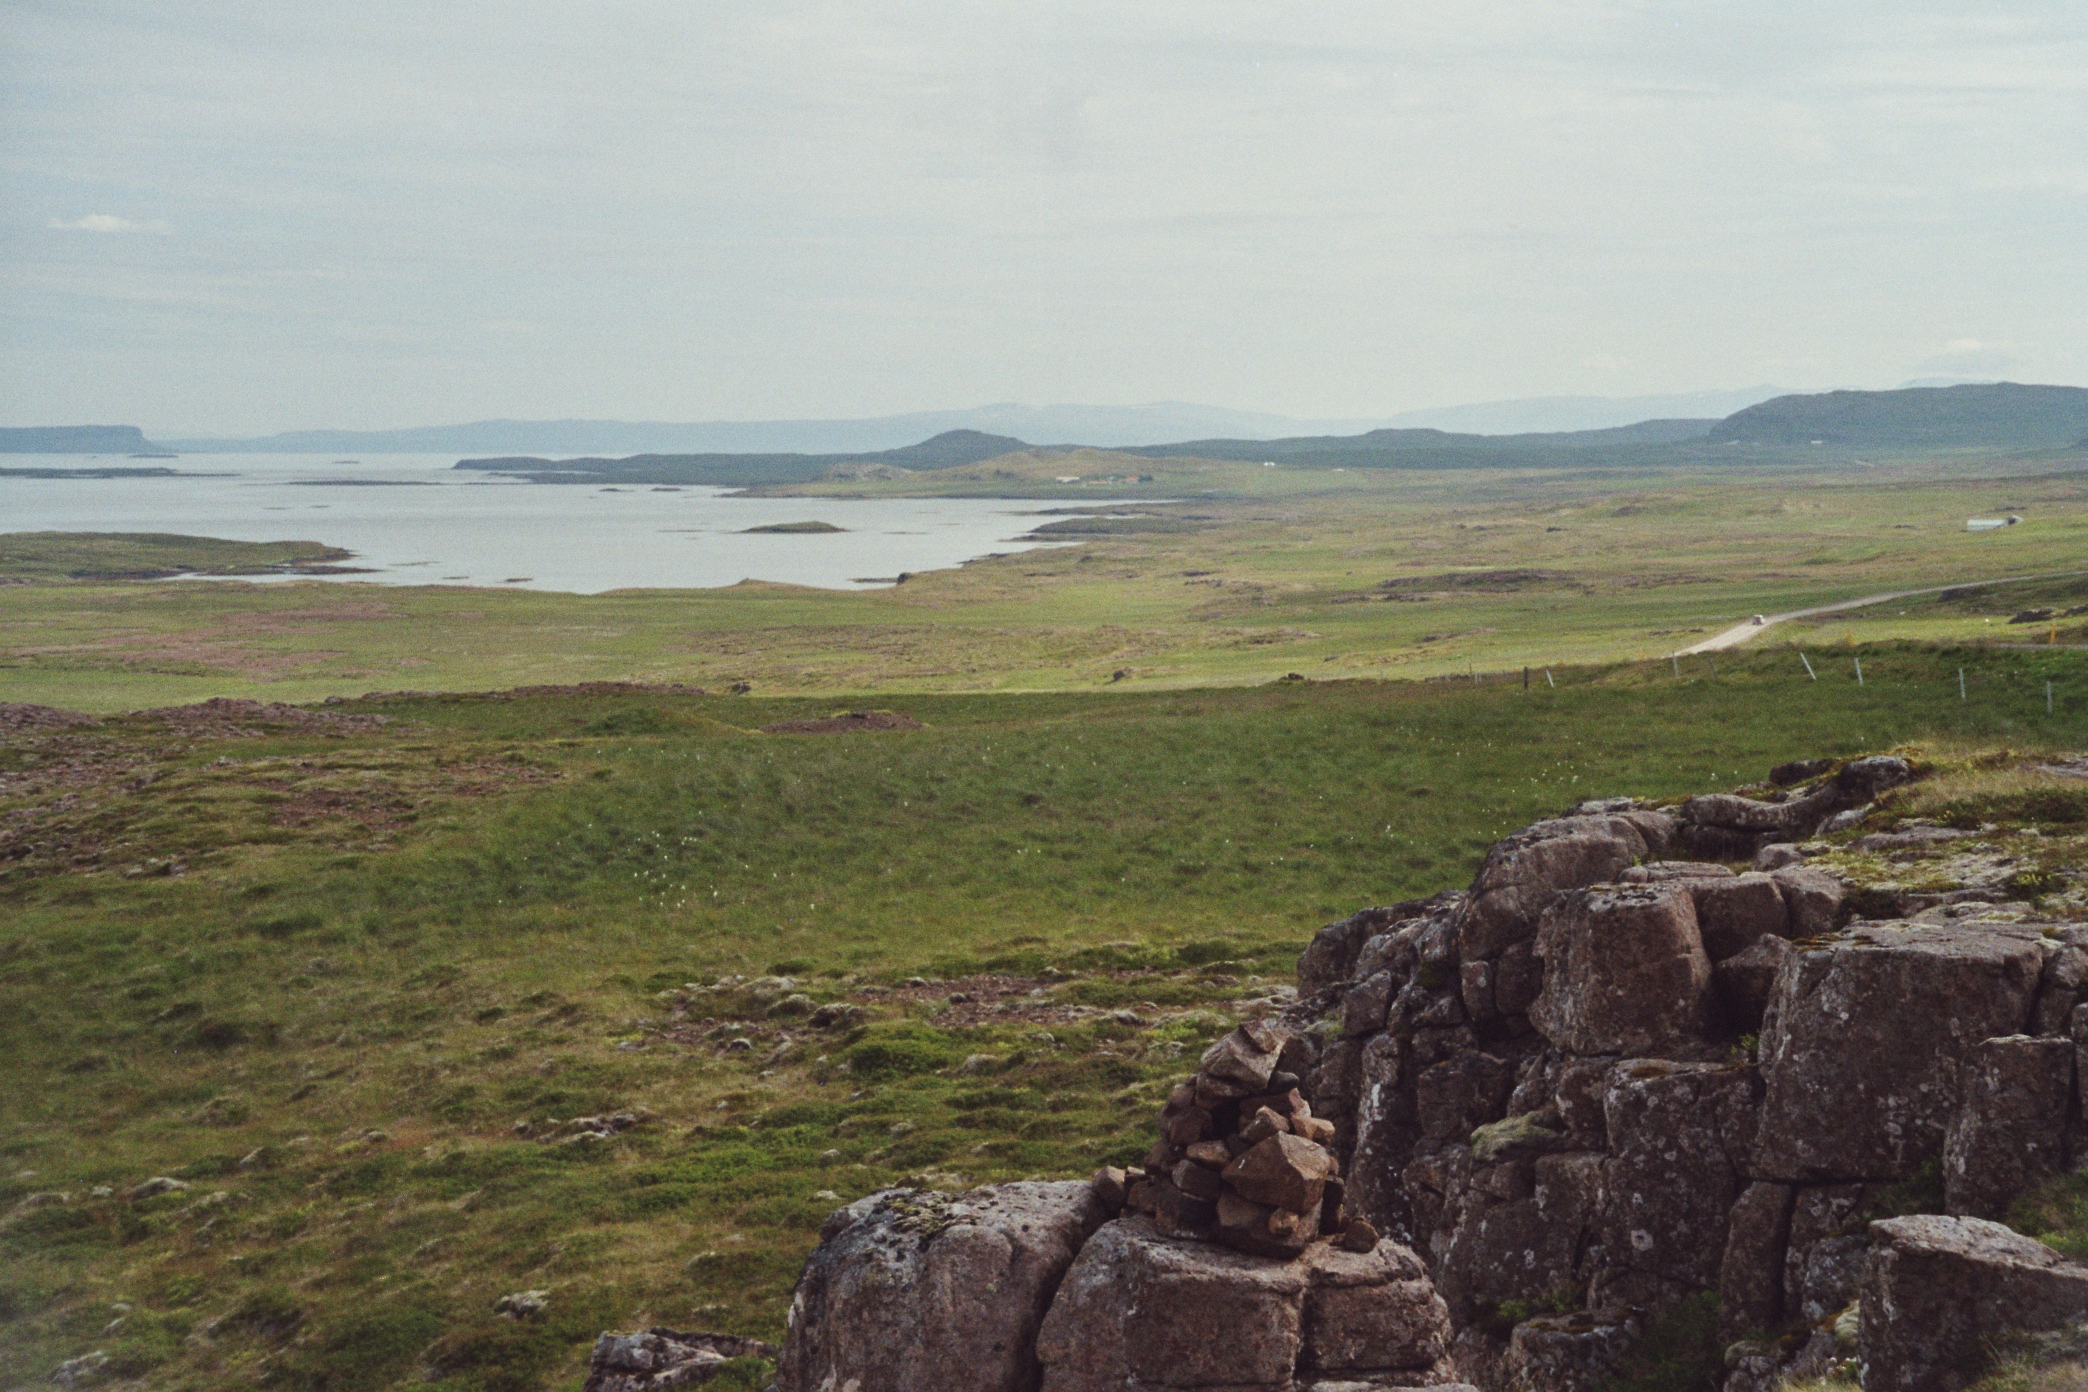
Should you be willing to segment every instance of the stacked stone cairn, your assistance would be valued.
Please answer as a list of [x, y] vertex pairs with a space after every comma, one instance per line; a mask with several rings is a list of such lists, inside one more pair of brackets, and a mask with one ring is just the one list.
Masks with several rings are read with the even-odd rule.
[[[1267, 1257], [1294, 1258], [1323, 1235], [1336, 1236], [1350, 1251], [1369, 1252], [1380, 1237], [1369, 1221], [1346, 1210], [1339, 1160], [1327, 1146], [1336, 1136], [1333, 1123], [1316, 1117], [1299, 1088], [1316, 1055], [1305, 1039], [1268, 1023], [1254, 1021], [1221, 1038], [1203, 1055], [1197, 1074], [1173, 1088], [1159, 1119], [1159, 1136], [1146, 1157], [1143, 1174], [1128, 1179], [1124, 1203], [1130, 1210], [1151, 1215], [1160, 1232], [1213, 1239], [1243, 1251]], [[1112, 1187], [1119, 1181], [1105, 1170], [1096, 1183]]]

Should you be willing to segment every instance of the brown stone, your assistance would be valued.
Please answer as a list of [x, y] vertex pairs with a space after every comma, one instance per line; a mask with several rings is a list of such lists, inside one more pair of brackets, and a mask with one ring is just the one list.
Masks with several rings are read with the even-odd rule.
[[2037, 1242], [1990, 1221], [1920, 1214], [1871, 1224], [1872, 1256], [1862, 1282], [1858, 1355], [1865, 1392], [1960, 1392], [1983, 1373], [1991, 1341], [2002, 1334], [2059, 1329], [2088, 1315], [2088, 1270]]
[[1795, 1190], [1785, 1255], [1783, 1310], [1786, 1317], [1811, 1323], [1830, 1317], [1854, 1299], [1870, 1243], [1864, 1216], [1868, 1192], [1863, 1184], [1802, 1186]]
[[1060, 1281], [1104, 1216], [1089, 1184], [1079, 1182], [1001, 1184], [955, 1196], [889, 1190], [855, 1202], [830, 1217], [794, 1293], [776, 1379], [779, 1392], [809, 1392], [842, 1386], [946, 1389], [950, 1392], [1025, 1392], [1038, 1382], [1035, 1340]]
[[1176, 1166], [1171, 1175], [1174, 1185], [1190, 1198], [1215, 1202], [1225, 1189], [1217, 1171], [1186, 1159]]
[[1292, 1129], [1294, 1133], [1309, 1141], [1325, 1146], [1331, 1143], [1336, 1133], [1336, 1126], [1330, 1121], [1309, 1116], [1293, 1118]]
[[1543, 916], [1536, 947], [1545, 964], [1544, 986], [1528, 1013], [1531, 1021], [1551, 1043], [1573, 1054], [1653, 1054], [1698, 1040], [1709, 1024], [1711, 967], [1697, 934], [1694, 905], [1687, 888], [1673, 884], [1597, 888], [1567, 893]]
[[2067, 1109], [2074, 1086], [2074, 1047], [2070, 1039], [2017, 1036], [1982, 1040], [1961, 1067], [1959, 1107], [1945, 1136], [1943, 1159], [1946, 1212], [1999, 1220], [2030, 1187], [2064, 1171]]
[[1324, 1180], [1334, 1173], [1333, 1156], [1322, 1147], [1290, 1134], [1275, 1134], [1262, 1141], [1234, 1160], [1222, 1174], [1226, 1183], [1251, 1202], [1302, 1212], [1318, 1208]]
[[1232, 1159], [1232, 1152], [1223, 1140], [1195, 1142], [1185, 1148], [1185, 1158], [1213, 1169], [1220, 1169]]
[[1716, 1287], [1720, 1295], [1719, 1330], [1721, 1340], [1729, 1343], [1756, 1332], [1773, 1330], [1782, 1316], [1785, 1254], [1794, 1199], [1792, 1186], [1758, 1181], [1744, 1188], [1730, 1211], [1728, 1231]]
[[1520, 942], [1505, 948], [1495, 963], [1493, 976], [1496, 1008], [1502, 1014], [1521, 1014], [1527, 1012], [1540, 993], [1543, 980], [1543, 962], [1536, 956], [1534, 942]]
[[1212, 1117], [1210, 1112], [1200, 1107], [1192, 1106], [1169, 1117], [1164, 1117], [1161, 1123], [1162, 1134], [1168, 1143], [1178, 1147], [1184, 1147], [1207, 1137], [1211, 1131]]
[[1480, 868], [1458, 919], [1459, 957], [1466, 962], [1496, 957], [1509, 945], [1532, 938], [1540, 916], [1559, 892], [1607, 881], [1647, 853], [1646, 837], [1629, 821], [1619, 816], [1577, 816], [1537, 823], [1493, 845]]
[[1789, 917], [1789, 936], [1796, 939], [1818, 937], [1835, 931], [1847, 889], [1840, 879], [1826, 872], [1797, 865], [1769, 872], [1783, 897]]
[[1134, 1178], [1127, 1184], [1126, 1210], [1149, 1214], [1153, 1212], [1155, 1205], [1155, 1187], [1153, 1181], [1148, 1177], [1141, 1175]]
[[1501, 1118], [1514, 1086], [1514, 1065], [1494, 1055], [1477, 1050], [1466, 1050], [1443, 1062], [1424, 1069], [1416, 1079], [1415, 1104], [1420, 1143], [1429, 1147], [1466, 1140], [1475, 1128]]
[[1279, 1058], [1284, 1037], [1275, 1030], [1254, 1023], [1234, 1030], [1213, 1043], [1200, 1059], [1199, 1077], [1242, 1089], [1238, 1096], [1265, 1091]]
[[1341, 1228], [1340, 1244], [1347, 1252], [1366, 1253], [1372, 1251], [1382, 1238], [1375, 1226], [1366, 1219], [1359, 1216], [1350, 1216]]
[[1342, 1000], [1343, 1034], [1349, 1037], [1364, 1036], [1385, 1028], [1387, 1009], [1402, 982], [1390, 970], [1383, 970], [1350, 988]]
[[1096, 1169], [1089, 1184], [1097, 1199], [1113, 1216], [1124, 1207], [1128, 1196], [1129, 1179], [1125, 1171], [1111, 1165]]
[[[1238, 1388], [1241, 1392], [1288, 1392], [1303, 1344], [1303, 1307], [1310, 1276], [1303, 1264], [1271, 1262], [1215, 1246], [1172, 1239], [1138, 1217], [1105, 1225], [1082, 1250], [1062, 1284], [1036, 1341], [1044, 1392], [1144, 1392], [1148, 1389]], [[930, 1387], [933, 1383], [890, 1383], [879, 1387]]]
[[1513, 1392], [1593, 1392], [1610, 1382], [1622, 1357], [1638, 1339], [1638, 1323], [1621, 1315], [1606, 1317], [1580, 1314], [1540, 1317], [1517, 1325], [1511, 1333], [1509, 1348], [1502, 1362], [1503, 1386]]
[[1153, 1221], [1162, 1232], [1183, 1235], [1204, 1235], [1216, 1221], [1215, 1203], [1186, 1194], [1170, 1179], [1155, 1181]]
[[1762, 1030], [1760, 1053], [1767, 1091], [1753, 1169], [1757, 1177], [1797, 1182], [1904, 1178], [1940, 1154], [1945, 1129], [1956, 1109], [1962, 1059], [1983, 1039], [2017, 1033], [2028, 1020], [2042, 965], [2042, 946], [2036, 929], [2007, 924], [1968, 925], [1862, 925], [1818, 948], [1798, 952], [1781, 971]]
[[1607, 1266], [1615, 1273], [1635, 1273], [1676, 1289], [1714, 1288], [1728, 1237], [1728, 1217], [1743, 1184], [1742, 1172], [1755, 1131], [1760, 1082], [1752, 1068], [1630, 1060], [1613, 1068], [1605, 1099], [1611, 1157], [1605, 1164], [1600, 1227]]
[[1771, 876], [1753, 871], [1741, 875], [1695, 882], [1690, 885], [1700, 937], [1707, 956], [1715, 963], [1736, 955], [1764, 936], [1789, 937], [1789, 918], [1779, 886]]
[[1291, 1128], [1286, 1118], [1267, 1107], [1262, 1107], [1246, 1120], [1238, 1132], [1240, 1138], [1251, 1146], [1269, 1137], [1289, 1132]]
[[1157, 1177], [1168, 1173], [1183, 1156], [1183, 1149], [1172, 1144], [1163, 1137], [1152, 1144], [1143, 1160], [1142, 1167], [1146, 1172]]

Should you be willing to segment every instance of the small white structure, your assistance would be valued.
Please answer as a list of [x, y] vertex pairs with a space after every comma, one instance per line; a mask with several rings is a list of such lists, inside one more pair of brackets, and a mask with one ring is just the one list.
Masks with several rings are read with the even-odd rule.
[[1966, 530], [1972, 532], [1981, 532], [1998, 530], [2015, 525], [2023, 519], [2018, 515], [2012, 514], [2004, 518], [1970, 518], [1966, 524]]

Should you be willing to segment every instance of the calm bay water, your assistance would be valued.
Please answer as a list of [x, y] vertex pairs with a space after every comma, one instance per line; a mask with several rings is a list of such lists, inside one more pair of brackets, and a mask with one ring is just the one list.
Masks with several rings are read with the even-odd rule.
[[[312, 540], [349, 549], [370, 572], [341, 579], [401, 585], [447, 583], [593, 593], [614, 589], [726, 586], [748, 579], [852, 590], [908, 572], [949, 567], [989, 553], [1020, 551], [1047, 544], [1014, 540], [1043, 520], [1035, 514], [1054, 506], [1097, 506], [1097, 500], [870, 499], [866, 500], [740, 498], [717, 488], [535, 484], [454, 469], [454, 455], [388, 455], [340, 462], [327, 455], [189, 455], [165, 461], [86, 456], [0, 455], [0, 468], [170, 467], [186, 477], [95, 480], [0, 478], [0, 531], [164, 532], [253, 541]], [[819, 520], [847, 530], [831, 534], [744, 534], [752, 526]]]

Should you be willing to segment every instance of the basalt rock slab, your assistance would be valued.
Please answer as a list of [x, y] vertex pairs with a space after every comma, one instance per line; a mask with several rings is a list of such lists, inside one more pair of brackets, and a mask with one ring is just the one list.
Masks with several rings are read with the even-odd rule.
[[1745, 1184], [1744, 1171], [1756, 1124], [1761, 1083], [1752, 1068], [1630, 1059], [1612, 1069], [1605, 1098], [1610, 1158], [1605, 1164], [1600, 1222], [1605, 1264], [1596, 1274], [1597, 1300], [1608, 1290], [1617, 1304], [1650, 1305], [1716, 1285], [1729, 1234], [1730, 1213]]
[[1535, 947], [1544, 964], [1544, 984], [1529, 1013], [1530, 1021], [1549, 1042], [1568, 1053], [1650, 1055], [1695, 1044], [1708, 1028], [1712, 1016], [1711, 965], [1699, 938], [1692, 896], [1684, 885], [1675, 882], [1637, 886], [1600, 886], [1564, 894], [1543, 916]]
[[947, 1392], [1033, 1392], [1039, 1376], [1035, 1347], [1038, 1330], [1066, 1271], [1107, 1215], [1086, 1182], [1028, 1182], [990, 1186], [955, 1196], [893, 1189], [868, 1196], [832, 1214], [793, 1294], [776, 1382], [777, 1392], [828, 1392], [840, 1388], [934, 1388]]
[[2074, 1079], [2074, 1046], [2069, 1039], [2016, 1036], [1981, 1041], [1961, 1068], [1959, 1107], [1946, 1134], [1943, 1156], [1946, 1212], [1996, 1220], [2004, 1216], [2015, 1199], [2034, 1185], [2063, 1171], [2066, 1163], [2066, 1126]]
[[1858, 1362], [1865, 1392], [1960, 1392], [1984, 1372], [1988, 1341], [2003, 1333], [2053, 1330], [2088, 1316], [2088, 1269], [1999, 1224], [1974, 1218], [1921, 1215], [1873, 1223], [1871, 1260], [1862, 1281]]
[[2042, 968], [2043, 949], [2037, 930], [2009, 924], [1893, 926], [1861, 925], [1821, 946], [1798, 952], [1781, 969], [1762, 1028], [1760, 1052], [1767, 1091], [1753, 1165], [1757, 1177], [1795, 1182], [1904, 1178], [1940, 1154], [1945, 1131], [1958, 1106], [1960, 1064], [1981, 1040], [2019, 1032], [2029, 1019]]

